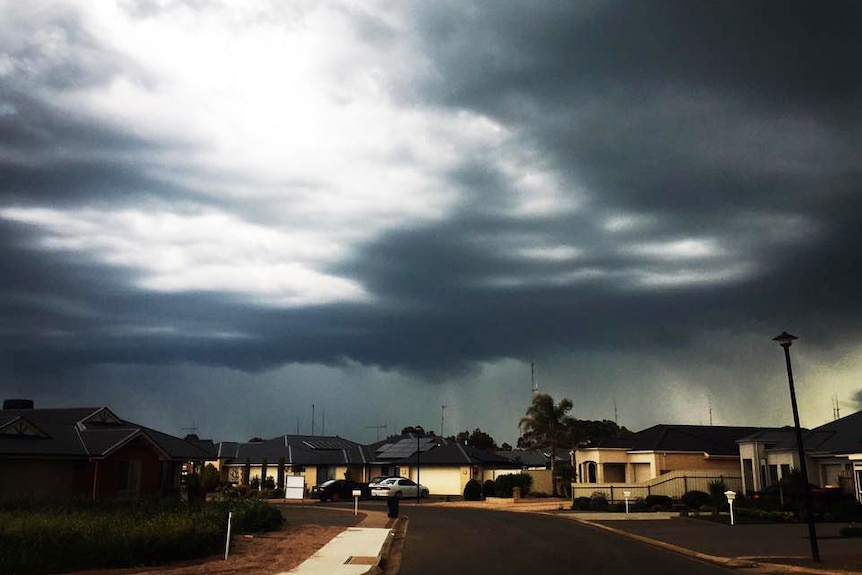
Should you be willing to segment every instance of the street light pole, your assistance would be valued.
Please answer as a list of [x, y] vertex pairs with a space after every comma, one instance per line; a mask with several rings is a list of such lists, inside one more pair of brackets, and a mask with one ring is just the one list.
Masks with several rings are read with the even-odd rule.
[[805, 507], [807, 516], [808, 529], [812, 558], [813, 562], [820, 562], [819, 550], [816, 532], [815, 521], [805, 455], [793, 378], [789, 349], [793, 341], [798, 338], [784, 331], [773, 339], [783, 348], [784, 352], [794, 421], [794, 425], [800, 469], [804, 484]]

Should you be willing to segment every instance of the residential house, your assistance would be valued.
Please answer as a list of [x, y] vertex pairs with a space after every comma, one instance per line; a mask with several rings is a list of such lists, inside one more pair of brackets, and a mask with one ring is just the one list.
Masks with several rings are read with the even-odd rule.
[[[550, 494], [553, 490], [550, 466], [551, 453], [550, 449], [517, 449], [513, 450], [497, 451], [498, 455], [510, 460], [512, 465], [505, 468], [498, 468], [492, 471], [490, 479], [494, 479], [498, 476], [503, 474], [524, 473], [533, 477], [532, 492]], [[568, 451], [564, 449], [557, 449], [555, 465], [558, 476], [572, 466]], [[565, 493], [568, 489], [558, 481], [558, 489]]]
[[630, 438], [607, 438], [596, 443], [580, 447], [572, 453], [577, 483], [642, 483], [676, 470], [723, 472], [734, 475], [739, 473], [739, 451], [736, 441], [765, 429], [756, 427], [676, 425], [659, 424], [641, 431]]
[[[862, 412], [857, 412], [810, 430], [802, 429], [803, 444], [809, 476], [809, 481], [818, 485], [839, 488], [848, 493], [854, 493], [857, 499], [862, 501]], [[758, 491], [779, 481], [799, 466], [798, 448], [794, 429], [789, 427], [779, 429], [756, 432], [739, 440], [739, 463], [742, 473], [744, 492]]]
[[467, 482], [472, 479], [481, 481], [494, 478], [495, 469], [512, 467], [512, 461], [493, 452], [478, 449], [439, 437], [433, 436], [418, 437], [409, 435], [393, 438], [368, 446], [372, 469], [382, 475], [399, 475], [408, 477], [426, 486], [432, 495], [462, 495]]
[[[369, 462], [363, 445], [335, 436], [284, 435], [265, 440], [240, 443], [236, 442], [222, 442], [217, 445], [218, 467], [223, 481], [235, 484], [249, 482], [256, 477], [262, 481], [269, 477], [277, 479], [279, 461], [284, 460], [286, 476], [300, 476], [304, 478], [306, 490], [329, 479], [340, 479], [348, 475], [358, 481], [367, 481], [371, 478]], [[244, 477], [246, 461], [249, 467], [249, 478]], [[262, 476], [265, 462], [267, 466], [266, 477]]]
[[575, 496], [589, 496], [596, 491], [604, 493], [614, 500], [620, 500], [626, 493], [635, 498], [655, 494], [680, 497], [689, 490], [708, 491], [710, 481], [721, 480], [728, 489], [740, 490], [742, 483], [739, 466], [739, 448], [736, 440], [770, 429], [754, 427], [674, 425], [661, 424], [642, 430], [630, 438], [608, 438], [592, 444], [582, 446], [571, 452], [575, 478], [572, 488]]
[[179, 494], [182, 465], [190, 461], [203, 462], [214, 457], [206, 449], [176, 437], [122, 419], [107, 407], [36, 409], [31, 400], [6, 400], [0, 413], [0, 500], [15, 500], [26, 498], [45, 500], [138, 498]]

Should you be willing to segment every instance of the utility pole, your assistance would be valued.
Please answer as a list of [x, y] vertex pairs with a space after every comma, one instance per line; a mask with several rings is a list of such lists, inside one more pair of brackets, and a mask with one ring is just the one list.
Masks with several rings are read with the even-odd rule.
[[447, 406], [442, 404], [441, 409], [441, 420], [440, 437], [443, 438], [444, 436], [444, 418], [445, 410]]
[[535, 368], [535, 361], [531, 361], [531, 386], [532, 384], [531, 391], [534, 396], [538, 393], [538, 385], [536, 381]]
[[708, 396], [708, 400], [709, 420], [709, 426], [713, 426], [712, 406], [711, 401], [711, 396], [712, 395]]
[[314, 436], [315, 420], [315, 405], [313, 404], [311, 405], [312, 409], [311, 428], [311, 436]]

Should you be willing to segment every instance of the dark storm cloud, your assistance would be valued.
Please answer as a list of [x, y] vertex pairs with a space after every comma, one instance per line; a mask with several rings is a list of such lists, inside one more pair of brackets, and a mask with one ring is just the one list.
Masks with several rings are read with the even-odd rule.
[[[859, 222], [860, 76], [852, 72], [862, 48], [856, 28], [862, 8], [856, 3], [677, 2], [469, 3], [416, 3], [408, 27], [425, 61], [414, 76], [392, 79], [412, 106], [469, 111], [497, 122], [539, 159], [519, 165], [524, 171], [541, 168], [559, 176], [561, 195], [576, 199], [577, 209], [511, 215], [526, 192], [488, 157], [463, 157], [445, 179], [460, 198], [449, 217], [388, 231], [359, 245], [351, 258], [327, 270], [359, 281], [372, 295], [372, 301], [274, 309], [215, 292], [156, 293], [136, 288], [136, 272], [94, 263], [81, 254], [33, 249], [39, 231], [0, 219], [0, 264], [8, 271], [0, 281], [3, 363], [13, 376], [100, 364], [204, 364], [256, 372], [294, 361], [338, 365], [351, 361], [443, 379], [478, 362], [509, 358], [527, 359], [544, 351], [621, 353], [665, 350], [683, 365], [697, 337], [710, 330], [749, 333], [803, 326], [807, 337], [825, 347], [846, 335], [858, 340]], [[72, 116], [54, 107], [42, 89], [105, 83], [121, 71], [145, 77], [80, 30], [74, 15], [59, 13], [53, 21], [64, 48], [50, 58], [26, 37], [15, 40], [14, 61], [34, 63], [36, 72], [16, 74], [0, 93], [14, 113], [1, 116], [0, 196], [5, 204], [92, 205], [192, 199], [187, 190], [153, 177], [151, 155], [170, 149], [96, 120]], [[644, 256], [639, 248], [692, 238], [714, 240], [716, 251], [707, 257]], [[361, 11], [354, 11], [357, 34], [373, 46], [398, 46], [395, 29]], [[720, 279], [655, 286], [639, 280], [687, 273]], [[608, 233], [606, 222], [615, 217], [641, 218], [633, 229]], [[561, 246], [578, 250], [572, 257], [533, 257]]]

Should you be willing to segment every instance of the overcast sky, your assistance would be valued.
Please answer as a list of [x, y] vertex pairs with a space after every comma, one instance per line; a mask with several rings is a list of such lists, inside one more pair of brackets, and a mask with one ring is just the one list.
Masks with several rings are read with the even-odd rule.
[[780, 425], [792, 423], [783, 354], [771, 339], [784, 329], [800, 337], [791, 349], [803, 426], [831, 421], [835, 400], [844, 416], [862, 407], [862, 296], [859, 288], [862, 193], [862, 3], [662, 0], [539, 2], [194, 0], [42, 1], [0, 0], [0, 389], [3, 397], [30, 397], [41, 407], [107, 405], [124, 418], [177, 435], [196, 425], [200, 436], [228, 440], [310, 431], [314, 404], [315, 430], [364, 442], [417, 423], [448, 434], [477, 426], [512, 444], [530, 398], [532, 360], [539, 390], [573, 400], [578, 419], [614, 419], [635, 431], [657, 423]]

